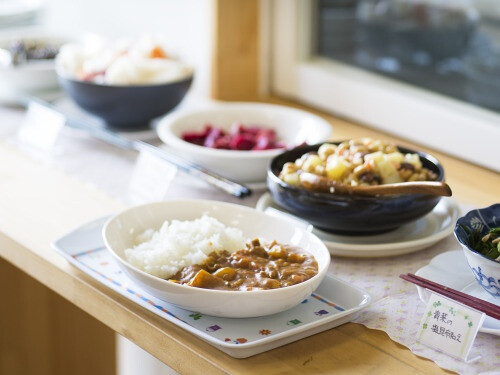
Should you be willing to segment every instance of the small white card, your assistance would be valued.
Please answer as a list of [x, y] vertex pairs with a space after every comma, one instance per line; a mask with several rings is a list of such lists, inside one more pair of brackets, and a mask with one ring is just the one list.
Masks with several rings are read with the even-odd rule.
[[65, 116], [54, 110], [35, 102], [30, 102], [23, 122], [17, 133], [17, 137], [19, 141], [32, 147], [45, 151], [51, 150], [54, 146], [60, 133], [66, 122]]
[[177, 167], [169, 163], [165, 160], [147, 151], [141, 151], [136, 162], [129, 188], [129, 196], [132, 203], [137, 204], [150, 202], [164, 199], [171, 182], [175, 178], [177, 171]]
[[485, 318], [485, 314], [481, 312], [435, 293], [431, 293], [424, 315], [421, 322], [417, 338], [421, 343], [467, 363], [479, 359], [480, 357], [468, 359], [469, 353], [476, 336]]

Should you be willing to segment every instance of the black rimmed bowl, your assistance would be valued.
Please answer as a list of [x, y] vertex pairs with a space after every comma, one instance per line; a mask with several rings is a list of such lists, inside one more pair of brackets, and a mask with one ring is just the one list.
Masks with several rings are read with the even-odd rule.
[[[287, 184], [278, 177], [285, 162], [293, 162], [307, 152], [317, 151], [321, 144], [307, 146], [299, 147], [281, 154], [274, 158], [269, 165], [267, 177], [267, 186], [274, 201], [288, 212], [307, 221], [319, 229], [339, 234], [354, 235], [360, 235], [375, 234], [393, 230], [405, 224], [416, 220], [432, 211], [442, 197], [423, 194], [410, 194], [372, 197], [356, 195], [345, 195], [315, 192]], [[437, 174], [437, 181], [444, 181], [444, 170], [440, 163], [432, 155], [398, 146], [399, 151], [403, 153], [418, 153], [423, 166]]]
[[86, 111], [104, 120], [110, 127], [120, 130], [130, 130], [146, 128], [151, 120], [171, 111], [182, 101], [191, 85], [193, 79], [192, 75], [177, 81], [162, 84], [140, 85], [110, 85], [81, 81], [58, 72], [59, 82], [68, 96], [79, 106]]

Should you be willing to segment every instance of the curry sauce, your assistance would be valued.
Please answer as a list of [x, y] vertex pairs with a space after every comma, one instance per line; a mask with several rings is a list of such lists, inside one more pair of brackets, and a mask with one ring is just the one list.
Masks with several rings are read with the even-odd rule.
[[313, 255], [308, 253], [299, 247], [279, 244], [275, 241], [268, 244], [262, 245], [259, 239], [255, 239], [248, 243], [246, 248], [232, 253], [225, 251], [218, 253], [212, 252], [203, 264], [187, 266], [182, 269], [169, 280], [178, 283], [201, 288], [223, 290], [259, 290], [274, 289], [294, 285], [305, 281], [318, 274], [318, 265]]

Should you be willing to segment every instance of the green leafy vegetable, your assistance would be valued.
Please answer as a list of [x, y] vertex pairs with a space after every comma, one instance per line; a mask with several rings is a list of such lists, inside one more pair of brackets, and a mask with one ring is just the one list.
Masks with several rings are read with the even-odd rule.
[[500, 236], [500, 227], [491, 228], [486, 235], [482, 235], [479, 230], [471, 230], [468, 226], [460, 225], [469, 236], [469, 246], [473, 249], [485, 256], [491, 259], [496, 260], [500, 257], [500, 244], [499, 240]]

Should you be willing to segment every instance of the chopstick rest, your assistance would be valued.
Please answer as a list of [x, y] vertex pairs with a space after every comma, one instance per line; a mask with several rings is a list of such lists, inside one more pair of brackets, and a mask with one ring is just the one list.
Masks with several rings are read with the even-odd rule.
[[476, 361], [480, 356], [469, 358], [471, 348], [479, 329], [482, 325], [486, 316], [485, 309], [490, 315], [497, 316], [499, 307], [479, 299], [412, 274], [399, 275], [403, 279], [430, 290], [431, 294], [422, 318], [416, 338], [422, 344], [437, 350], [466, 363]]

